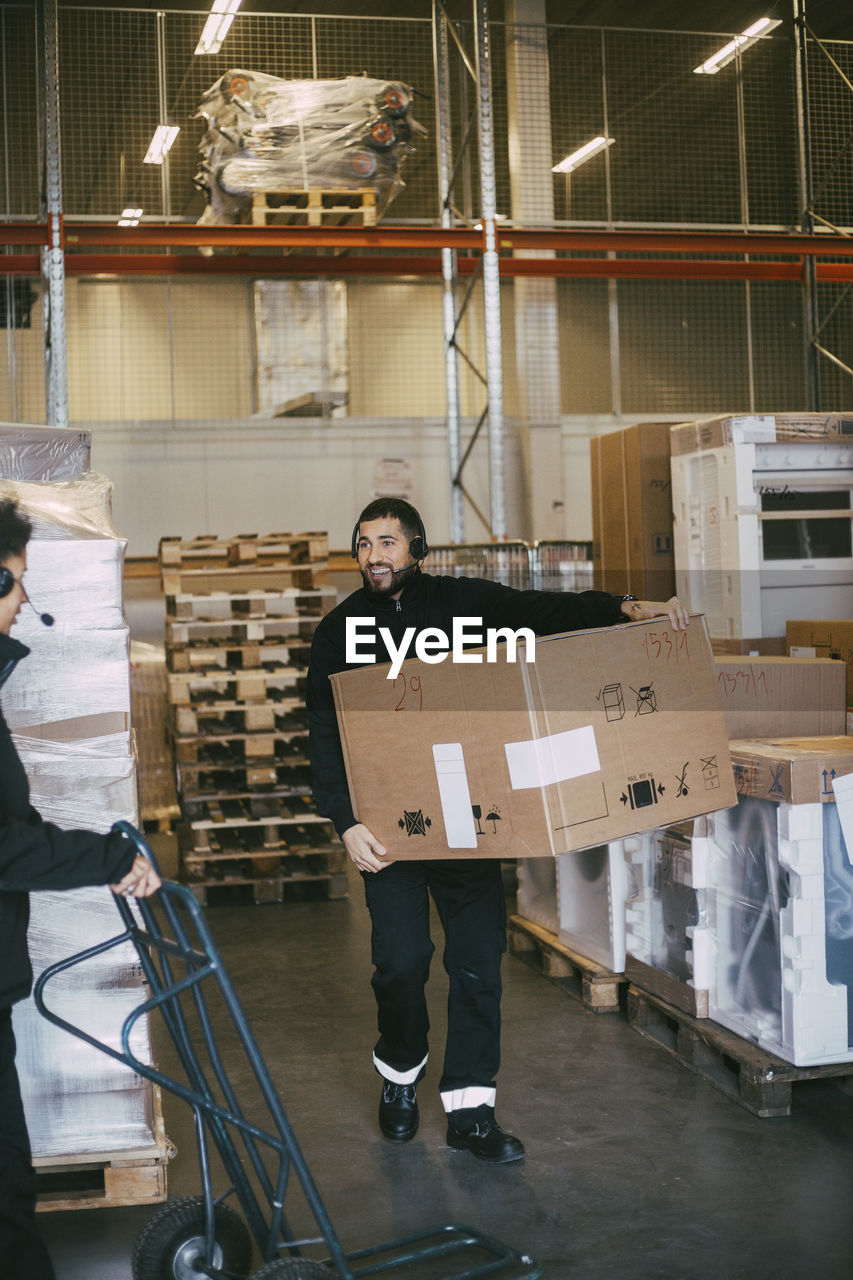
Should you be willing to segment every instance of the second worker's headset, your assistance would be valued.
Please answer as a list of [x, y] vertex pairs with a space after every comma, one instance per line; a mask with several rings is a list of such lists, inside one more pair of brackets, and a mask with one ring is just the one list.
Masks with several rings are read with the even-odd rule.
[[[422, 519], [416, 509], [412, 507], [411, 511], [417, 531], [410, 541], [409, 550], [414, 562], [420, 562], [427, 556], [429, 549], [425, 530]], [[358, 552], [357, 545], [361, 519], [359, 519], [353, 529], [351, 544], [351, 554], [353, 559], [358, 559]]]
[[51, 626], [55, 623], [53, 616], [47, 613], [40, 613], [32, 603], [24, 587], [6, 566], [0, 568], [0, 598], [4, 598], [10, 594], [16, 584], [21, 585], [24, 595], [25, 601], [34, 611], [45, 626]]

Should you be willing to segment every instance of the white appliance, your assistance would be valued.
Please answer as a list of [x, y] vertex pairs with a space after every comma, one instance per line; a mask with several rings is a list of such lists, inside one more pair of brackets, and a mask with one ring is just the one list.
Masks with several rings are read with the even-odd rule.
[[[810, 415], [824, 424], [823, 434], [815, 424], [797, 427], [804, 419], [787, 415], [715, 420], [713, 432], [674, 427], [672, 468], [676, 590], [691, 610], [705, 612], [713, 639], [752, 639], [784, 637], [788, 618], [853, 618], [853, 423], [836, 415]], [[683, 452], [685, 438], [696, 447]]]

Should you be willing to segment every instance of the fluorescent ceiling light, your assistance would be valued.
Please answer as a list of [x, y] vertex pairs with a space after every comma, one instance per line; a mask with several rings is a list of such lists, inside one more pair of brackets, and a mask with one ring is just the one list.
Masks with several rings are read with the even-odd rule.
[[694, 74], [715, 75], [721, 68], [733, 61], [738, 54], [777, 27], [781, 24], [781, 20], [774, 20], [766, 17], [758, 20], [752, 24], [698, 67], [694, 68]]
[[197, 55], [218, 53], [235, 15], [240, 6], [241, 0], [213, 0], [212, 8], [204, 27], [197, 47], [194, 52]]
[[142, 207], [126, 207], [122, 212], [121, 216], [118, 220], [118, 226], [137, 226], [143, 212]]
[[615, 139], [598, 136], [566, 157], [556, 165], [552, 167], [552, 172], [561, 173], [570, 173], [595, 155], [613, 145]]
[[179, 126], [174, 125], [160, 124], [156, 129], [144, 159], [143, 163], [161, 165], [172, 146], [180, 130]]

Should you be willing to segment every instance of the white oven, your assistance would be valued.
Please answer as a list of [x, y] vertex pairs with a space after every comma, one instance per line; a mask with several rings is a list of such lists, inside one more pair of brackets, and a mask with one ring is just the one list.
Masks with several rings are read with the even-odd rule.
[[692, 610], [706, 612], [711, 636], [718, 639], [754, 639], [784, 636], [787, 619], [853, 619], [853, 438], [728, 443], [672, 457], [676, 589]]

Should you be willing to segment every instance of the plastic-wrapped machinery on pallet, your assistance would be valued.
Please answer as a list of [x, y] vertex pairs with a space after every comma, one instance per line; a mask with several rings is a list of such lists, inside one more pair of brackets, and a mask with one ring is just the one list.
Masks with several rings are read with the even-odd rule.
[[209, 202], [199, 222], [209, 224], [238, 224], [251, 212], [253, 196], [263, 193], [368, 188], [376, 190], [380, 214], [404, 185], [398, 173], [403, 162], [415, 150], [411, 139], [427, 130], [409, 115], [414, 90], [402, 83], [354, 76], [331, 80], [286, 80], [258, 72], [231, 69], [212, 85], [204, 97], [196, 114], [209, 125], [199, 148], [204, 158], [194, 181]]

